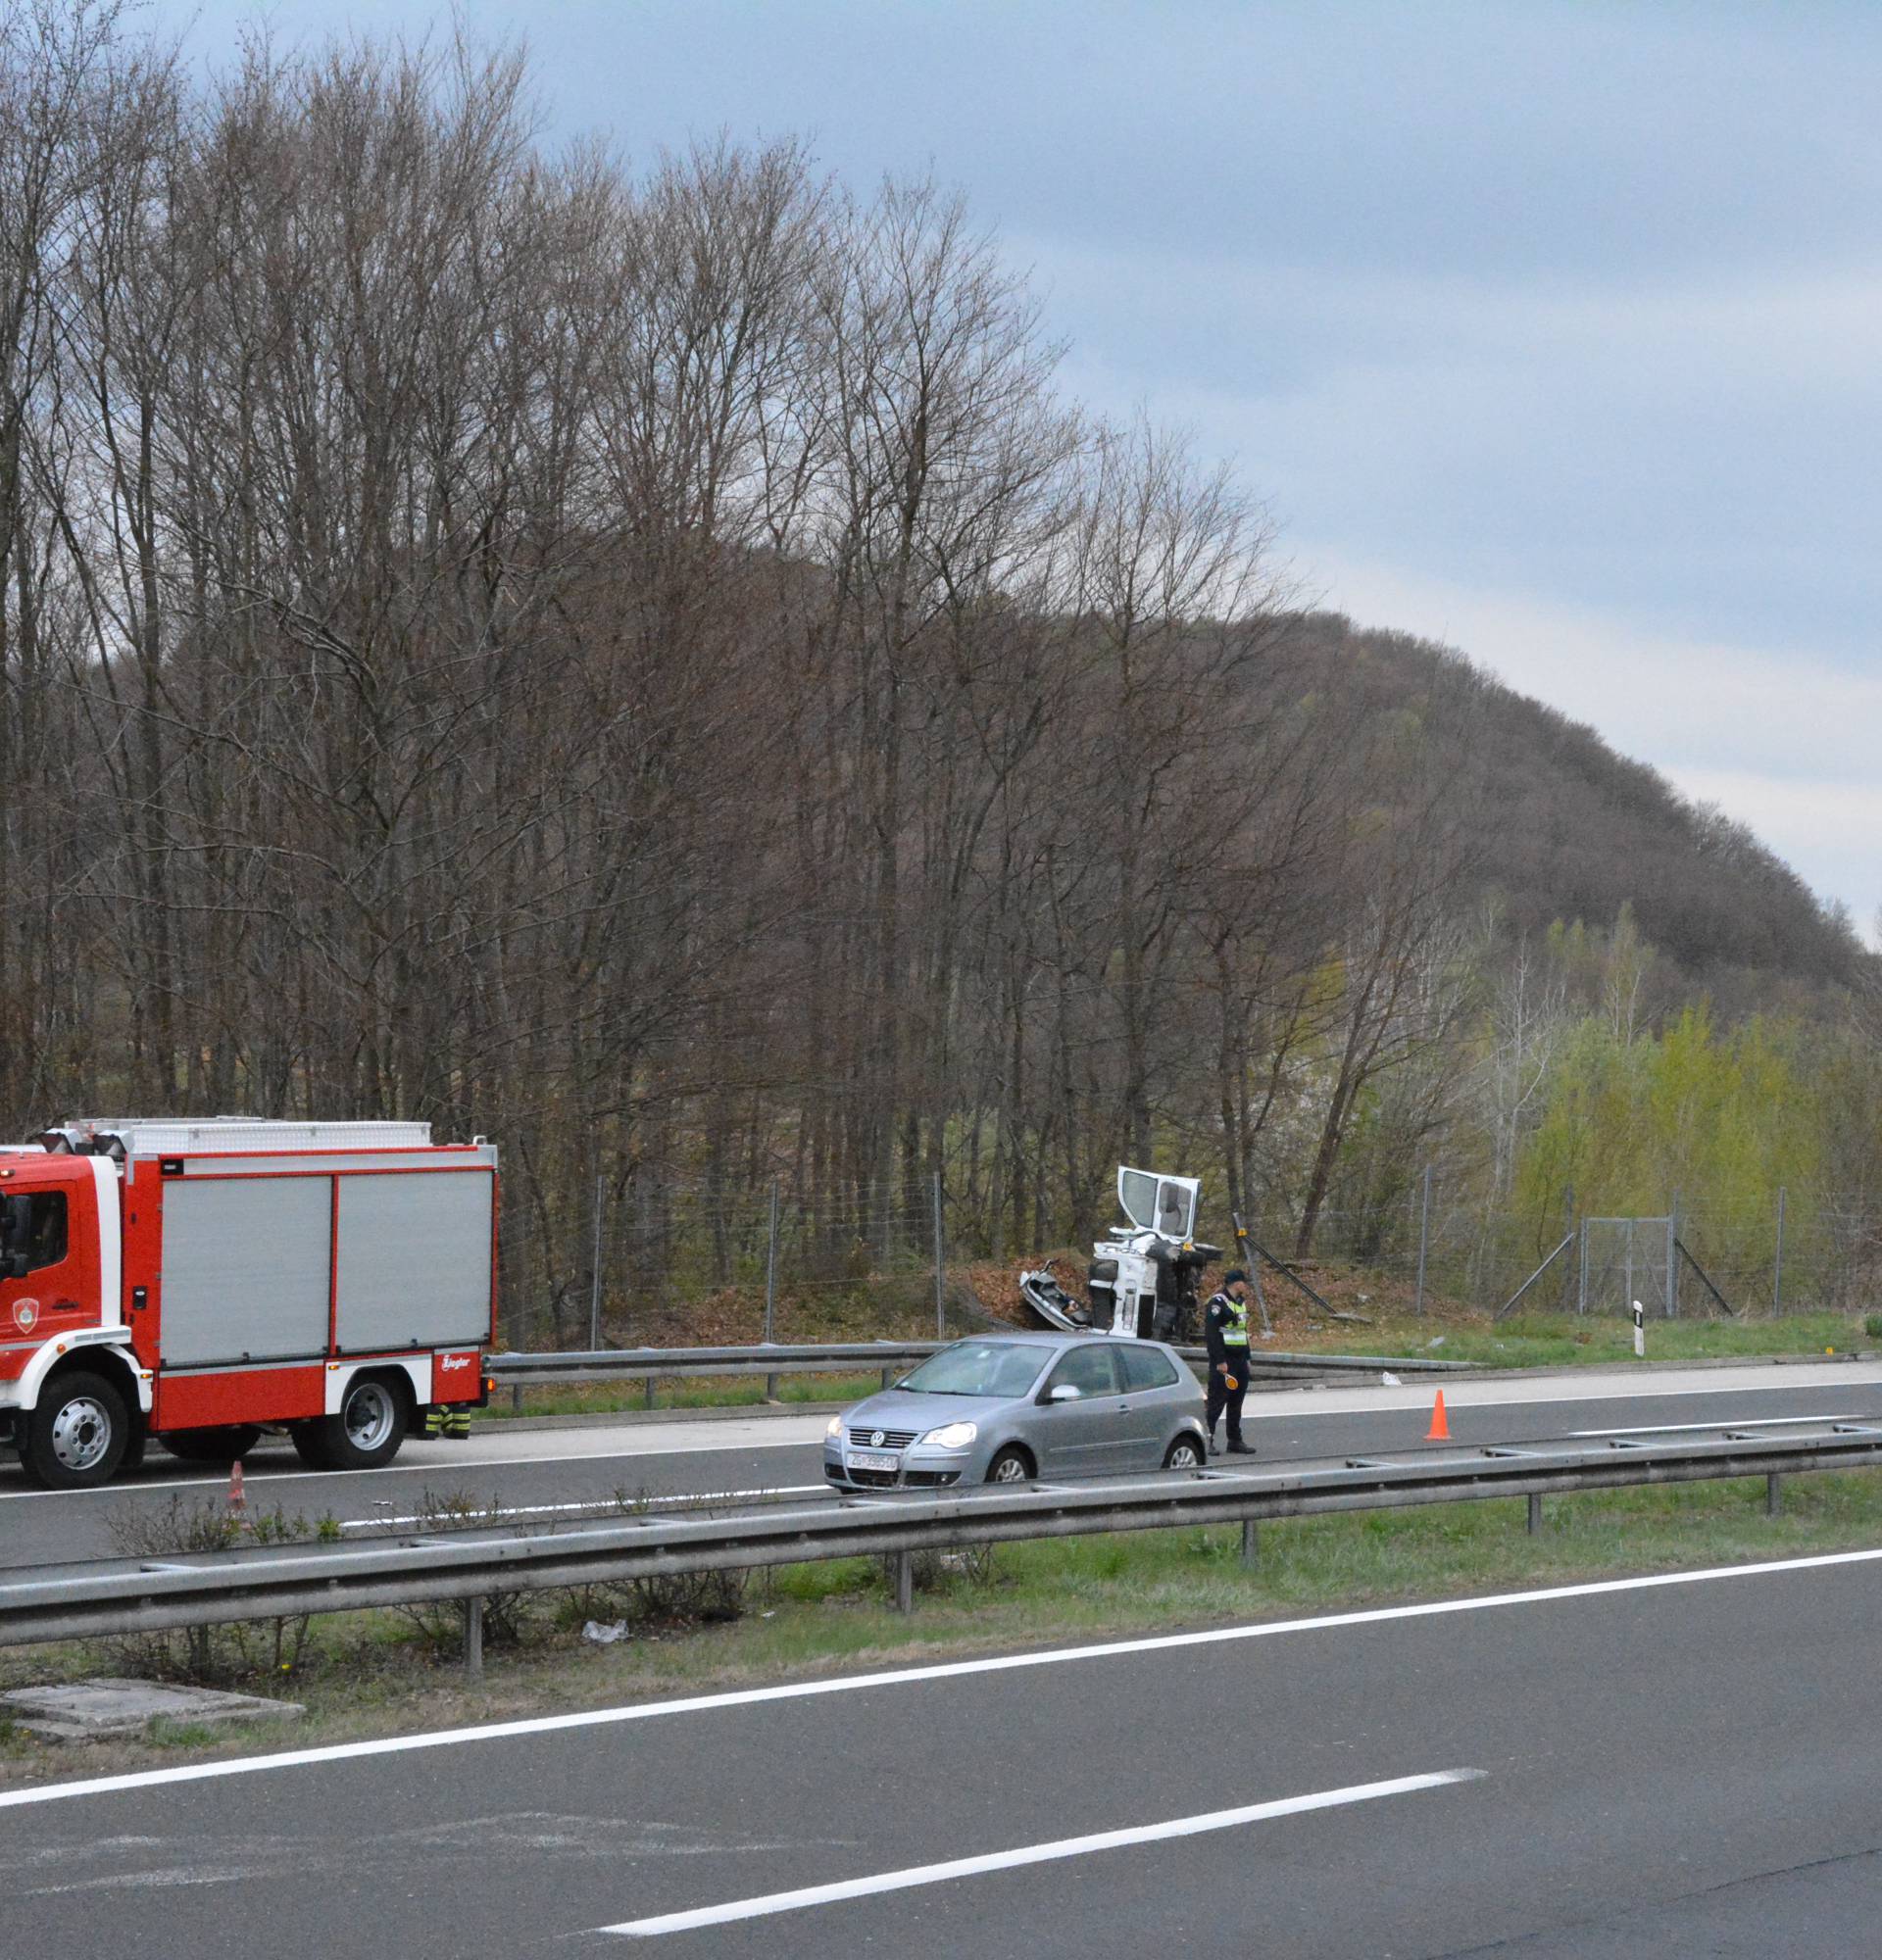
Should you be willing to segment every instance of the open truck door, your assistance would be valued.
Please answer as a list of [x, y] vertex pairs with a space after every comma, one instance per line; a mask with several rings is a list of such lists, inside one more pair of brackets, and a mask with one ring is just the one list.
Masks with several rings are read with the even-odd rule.
[[1160, 1239], [1179, 1245], [1193, 1238], [1199, 1202], [1200, 1180], [1160, 1174], [1119, 1165], [1116, 1192], [1125, 1216], [1136, 1229], [1155, 1233]]

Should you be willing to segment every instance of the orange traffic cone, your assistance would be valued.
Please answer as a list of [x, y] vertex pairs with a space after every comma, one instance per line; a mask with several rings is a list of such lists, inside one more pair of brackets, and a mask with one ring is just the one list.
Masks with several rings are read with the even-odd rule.
[[226, 1502], [230, 1517], [241, 1518], [245, 1513], [245, 1495], [242, 1462], [238, 1459], [231, 1464], [230, 1480]]
[[1436, 1394], [1431, 1422], [1425, 1440], [1429, 1442], [1452, 1441], [1447, 1418], [1443, 1393], [1440, 1388]]

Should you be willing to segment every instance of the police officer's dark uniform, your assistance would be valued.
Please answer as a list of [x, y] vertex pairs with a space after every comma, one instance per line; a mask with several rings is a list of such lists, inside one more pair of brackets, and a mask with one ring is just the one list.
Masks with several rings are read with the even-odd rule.
[[1243, 1440], [1241, 1422], [1244, 1397], [1247, 1392], [1250, 1345], [1245, 1300], [1238, 1299], [1227, 1290], [1238, 1282], [1246, 1283], [1246, 1274], [1238, 1269], [1226, 1274], [1223, 1289], [1211, 1297], [1205, 1311], [1205, 1339], [1209, 1362], [1206, 1395], [1206, 1422], [1211, 1452], [1215, 1451], [1215, 1426], [1225, 1409], [1227, 1417], [1227, 1450], [1232, 1453], [1255, 1453]]

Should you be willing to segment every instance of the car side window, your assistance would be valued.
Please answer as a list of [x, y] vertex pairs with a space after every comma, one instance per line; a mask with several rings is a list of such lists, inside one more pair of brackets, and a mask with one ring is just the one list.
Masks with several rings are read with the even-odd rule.
[[1048, 1384], [1048, 1391], [1069, 1384], [1079, 1389], [1081, 1397], [1105, 1396], [1118, 1394], [1114, 1352], [1110, 1343], [1101, 1340], [1069, 1350], [1054, 1368]]
[[1122, 1348], [1117, 1356], [1122, 1368], [1124, 1386], [1127, 1391], [1141, 1391], [1172, 1386], [1178, 1379], [1177, 1370], [1169, 1357], [1155, 1348], [1130, 1346]]

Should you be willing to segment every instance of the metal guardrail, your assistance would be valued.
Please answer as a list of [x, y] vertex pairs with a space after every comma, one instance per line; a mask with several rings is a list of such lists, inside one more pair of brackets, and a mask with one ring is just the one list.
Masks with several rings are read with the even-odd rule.
[[[486, 1371], [500, 1387], [511, 1388], [609, 1380], [646, 1380], [708, 1376], [768, 1377], [794, 1373], [897, 1372], [916, 1364], [947, 1344], [932, 1342], [867, 1343], [494, 1353], [487, 1358]], [[1467, 1371], [1471, 1363], [1423, 1357], [1385, 1357], [1270, 1352], [1251, 1348], [1251, 1367], [1257, 1379], [1265, 1374], [1277, 1378], [1328, 1374], [1396, 1372], [1420, 1376]], [[1194, 1362], [1206, 1357], [1200, 1347], [1177, 1350]]]
[[485, 1595], [705, 1571], [803, 1563], [860, 1555], [902, 1556], [897, 1592], [908, 1603], [908, 1553], [978, 1544], [1261, 1520], [1498, 1497], [1529, 1496], [1532, 1527], [1543, 1494], [1764, 1475], [1772, 1509], [1784, 1475], [1882, 1465], [1882, 1427], [1837, 1422], [1810, 1436], [1721, 1431], [1716, 1439], [1661, 1444], [1617, 1440], [1600, 1448], [1522, 1445], [1361, 1457], [1260, 1471], [1208, 1469], [1077, 1485], [984, 1488], [925, 1496], [891, 1494], [754, 1509], [726, 1516], [633, 1516], [587, 1525], [394, 1537], [365, 1544], [289, 1546], [25, 1569], [0, 1581], [0, 1645], [157, 1631], [226, 1622], [453, 1599], [467, 1601], [467, 1629]]

